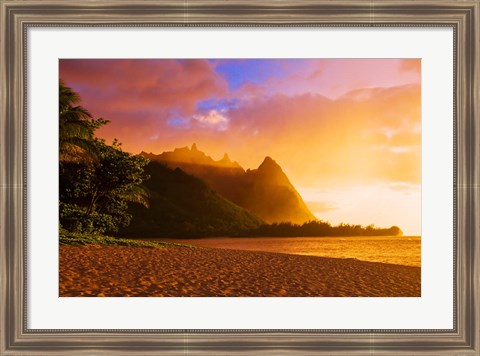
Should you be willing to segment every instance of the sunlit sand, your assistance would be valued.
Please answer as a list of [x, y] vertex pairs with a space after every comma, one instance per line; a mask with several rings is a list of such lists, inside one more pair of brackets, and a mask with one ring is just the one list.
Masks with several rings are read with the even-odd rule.
[[[114, 59], [69, 59], [59, 60], [58, 104], [59, 132], [59, 296], [250, 297], [421, 297], [422, 244], [421, 235], [421, 102], [421, 59], [280, 59]], [[167, 237], [177, 245], [150, 242]]]
[[60, 246], [60, 296], [125, 297], [131, 296], [178, 297], [343, 297], [419, 297], [421, 293], [420, 283], [421, 281], [420, 268], [390, 264], [360, 261], [353, 259], [344, 259], [294, 255], [275, 253], [219, 249], [211, 248], [188, 248], [184, 247], [150, 248], [115, 246]]

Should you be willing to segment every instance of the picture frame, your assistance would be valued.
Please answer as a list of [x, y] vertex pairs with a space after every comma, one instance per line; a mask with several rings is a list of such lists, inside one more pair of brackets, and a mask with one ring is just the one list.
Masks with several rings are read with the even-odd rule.
[[[479, 153], [480, 127], [479, 123], [480, 17], [480, 4], [478, 0], [453, 1], [449, 0], [389, 1], [354, 0], [328, 1], [322, 0], [282, 1], [278, 2], [237, 0], [226, 3], [204, 0], [184, 2], [150, 0], [130, 1], [41, 1], [0, 0], [1, 36], [1, 118], [2, 136], [0, 148], [1, 167], [0, 224], [1, 260], [0, 297], [0, 355], [53, 354], [187, 354], [191, 355], [234, 354], [272, 355], [287, 354], [359, 354], [478, 355], [480, 351], [479, 264]], [[27, 29], [32, 26], [124, 26], [227, 27], [231, 26], [260, 27], [302, 26], [361, 27], [451, 27], [454, 32], [454, 193], [454, 329], [445, 330], [212, 330], [208, 329], [144, 330], [28, 330], [27, 277], [28, 261], [26, 200], [27, 188], [27, 82], [26, 73]]]

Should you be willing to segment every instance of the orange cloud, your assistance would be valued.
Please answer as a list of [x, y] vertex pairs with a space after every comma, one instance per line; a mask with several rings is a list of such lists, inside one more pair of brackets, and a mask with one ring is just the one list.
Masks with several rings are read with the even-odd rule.
[[135, 117], [140, 112], [173, 110], [185, 114], [193, 114], [197, 102], [206, 98], [223, 96], [227, 93], [228, 85], [225, 80], [214, 71], [212, 64], [205, 60], [166, 60], [130, 59], [120, 60], [98, 59], [94, 60], [60, 59], [60, 76], [66, 83], [81, 92], [83, 105], [89, 108], [93, 113], [105, 116], [119, 112], [127, 112]]
[[[419, 68], [420, 60], [319, 60], [283, 78], [270, 78], [262, 84], [247, 83], [235, 91], [229, 91], [227, 81], [214, 70], [216, 63], [205, 60], [60, 60], [60, 77], [82, 94], [82, 104], [96, 115], [109, 119], [113, 122], [99, 131], [99, 135], [109, 140], [119, 138], [127, 151], [135, 152], [146, 151], [159, 152], [194, 143], [218, 160], [226, 152], [246, 168], [256, 168], [267, 154], [274, 157], [282, 166], [295, 184], [304, 186], [345, 184], [378, 181], [420, 183], [421, 134], [419, 74], [411, 72]], [[197, 110], [197, 102], [214, 98], [238, 99], [237, 105], [223, 109]], [[403, 83], [404, 80], [413, 84], [362, 88], [361, 85], [375, 82], [380, 84]], [[350, 89], [338, 97], [330, 98], [320, 94], [321, 89], [338, 93]], [[405, 77], [400, 69], [411, 73]]]
[[[256, 168], [268, 154], [279, 163], [313, 210], [320, 213], [320, 218], [336, 223], [343, 221], [365, 224], [374, 222], [382, 226], [399, 225], [406, 231], [420, 232], [421, 129], [420, 59], [325, 59], [276, 62], [275, 70], [268, 74], [250, 66], [247, 60], [111, 60], [107, 59], [89, 60], [61, 59], [60, 64], [60, 77], [82, 96], [82, 105], [90, 110], [94, 116], [107, 118], [112, 122], [98, 131], [98, 135], [110, 141], [118, 137], [126, 151], [137, 153], [143, 150], [157, 153], [197, 143], [198, 148], [218, 160], [226, 153], [245, 168]], [[246, 63], [246, 67], [230, 68], [230, 72], [215, 71], [218, 66]], [[245, 68], [250, 69], [250, 77], [243, 72]]]
[[204, 126], [215, 128], [216, 130], [225, 131], [228, 127], [229, 120], [225, 115], [220, 112], [216, 110], [211, 110], [207, 113], [203, 114], [197, 114], [192, 117], [192, 120], [196, 121], [201, 125], [206, 125]]
[[420, 73], [421, 67], [421, 60], [419, 59], [402, 59], [400, 63], [400, 70], [403, 72], [414, 72], [418, 74]]
[[224, 125], [221, 131], [213, 125], [198, 124], [185, 127], [160, 129], [156, 140], [137, 140], [134, 151], [142, 150], [160, 152], [196, 142], [198, 147], [218, 159], [226, 152], [246, 168], [256, 168], [266, 155], [274, 157], [281, 165], [296, 186], [317, 186], [321, 187], [379, 182], [402, 182], [410, 184], [419, 184], [421, 171], [420, 88], [417, 84], [393, 88], [367, 89], [333, 100], [317, 95], [257, 97], [249, 99], [224, 114], [228, 119], [228, 127], [225, 121], [213, 117], [216, 124]]
[[220, 156], [226, 149], [232, 157], [248, 168], [256, 167], [266, 154], [274, 157], [288, 173], [289, 177], [299, 185], [308, 186], [315, 184], [336, 184], [352, 182], [362, 182], [383, 181], [420, 183], [421, 138], [420, 127], [420, 89], [418, 85], [383, 89], [368, 89], [363, 91], [361, 96], [349, 94], [336, 100], [332, 100], [318, 95], [306, 95], [291, 97], [281, 95], [251, 99], [240, 106], [229, 111], [229, 129], [221, 135], [208, 131], [184, 132], [180, 135], [184, 141], [189, 136], [207, 151]]
[[[308, 93], [313, 94], [319, 94], [334, 99], [341, 97], [350, 92], [367, 88], [387, 88], [420, 83], [420, 59], [375, 59], [371, 58], [355, 59], [342, 59], [319, 59], [305, 60], [300, 67], [296, 68], [287, 75], [282, 77], [270, 77], [268, 81], [252, 89], [251, 83], [246, 84], [248, 92], [260, 92], [264, 95], [279, 94], [294, 96]], [[285, 65], [292, 65], [290, 61]], [[363, 95], [368, 94], [363, 91]]]

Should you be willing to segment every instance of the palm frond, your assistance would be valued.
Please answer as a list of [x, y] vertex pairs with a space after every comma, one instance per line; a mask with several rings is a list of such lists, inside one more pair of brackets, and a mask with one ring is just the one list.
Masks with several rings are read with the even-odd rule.
[[92, 114], [86, 109], [81, 106], [69, 106], [61, 110], [59, 114], [60, 114], [60, 120], [71, 121], [77, 121], [90, 119], [92, 118]]
[[59, 105], [60, 111], [64, 108], [70, 106], [73, 104], [80, 102], [80, 96], [70, 88], [66, 86], [62, 80], [60, 78], [59, 87]]
[[86, 140], [88, 139], [92, 139], [93, 135], [92, 129], [90, 127], [86, 122], [82, 121], [78, 121], [64, 122], [62, 120], [59, 124], [59, 133], [60, 139], [78, 137]]
[[99, 159], [96, 147], [92, 140], [85, 139], [78, 137], [73, 136], [71, 137], [64, 137], [60, 139], [59, 150], [59, 160], [63, 162], [67, 162], [98, 163]]
[[95, 123], [90, 112], [81, 106], [77, 105], [80, 101], [80, 96], [70, 88], [66, 86], [60, 79], [59, 88], [59, 161], [66, 162], [99, 163], [98, 152], [93, 140], [94, 136]]
[[149, 201], [150, 194], [147, 188], [141, 185], [131, 187], [130, 191], [127, 192], [119, 195], [127, 201], [137, 203], [142, 205], [146, 207], [147, 208], [150, 206]]

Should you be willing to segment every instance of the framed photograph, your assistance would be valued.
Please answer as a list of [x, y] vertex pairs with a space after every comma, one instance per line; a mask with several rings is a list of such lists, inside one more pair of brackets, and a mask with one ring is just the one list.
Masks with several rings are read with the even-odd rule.
[[479, 355], [479, 189], [479, 1], [235, 1], [231, 2], [115, 1], [1, 1], [1, 30], [1, 206], [0, 355], [51, 354], [352, 354]]

